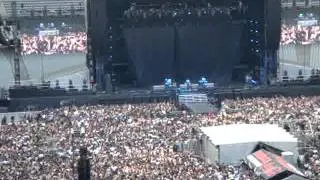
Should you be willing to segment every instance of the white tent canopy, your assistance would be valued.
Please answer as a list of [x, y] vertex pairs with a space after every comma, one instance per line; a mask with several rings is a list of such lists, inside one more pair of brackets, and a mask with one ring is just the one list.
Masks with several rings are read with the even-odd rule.
[[203, 147], [204, 154], [208, 162], [214, 163], [217, 162], [227, 164], [237, 164], [251, 152], [260, 141], [266, 144], [270, 145], [283, 151], [288, 151], [292, 152], [297, 157], [297, 138], [287, 132], [282, 128], [277, 125], [273, 124], [234, 124], [232, 125], [227, 125], [207, 127], [202, 127], [201, 130], [204, 134], [203, 139]]

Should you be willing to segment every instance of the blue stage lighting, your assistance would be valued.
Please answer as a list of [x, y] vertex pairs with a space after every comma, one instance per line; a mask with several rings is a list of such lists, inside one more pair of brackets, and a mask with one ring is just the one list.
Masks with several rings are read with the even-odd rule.
[[199, 86], [203, 88], [206, 88], [208, 83], [207, 79], [205, 77], [201, 77], [201, 79], [197, 82], [199, 82]]
[[191, 83], [190, 79], [186, 79], [185, 84], [187, 87], [187, 89], [190, 89], [191, 87]]
[[251, 84], [253, 85], [257, 85], [259, 83], [257, 81], [253, 80], [251, 80]]
[[171, 88], [172, 86], [172, 79], [167, 78], [169, 79], [167, 79], [166, 77], [164, 84], [166, 88]]

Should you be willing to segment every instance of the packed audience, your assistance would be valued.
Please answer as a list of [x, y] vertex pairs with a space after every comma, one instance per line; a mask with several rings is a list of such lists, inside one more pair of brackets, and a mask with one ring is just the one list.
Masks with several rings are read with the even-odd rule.
[[21, 40], [22, 38], [22, 51], [23, 55], [38, 54], [46, 54], [46, 55], [58, 53], [63, 54], [67, 54], [77, 52], [85, 53], [86, 51], [86, 45], [87, 37], [85, 32], [70, 32], [62, 35], [46, 36], [40, 36], [23, 34]]
[[[311, 131], [320, 132], [319, 118], [320, 114], [320, 96], [310, 97], [285, 98], [285, 97], [224, 100], [221, 111], [215, 114], [194, 114], [179, 110], [173, 103], [164, 103], [113, 105], [102, 105], [75, 107], [62, 107], [58, 109], [47, 109], [35, 117], [27, 117], [22, 121], [16, 122], [12, 119], [8, 120], [8, 125], [1, 125], [0, 148], [0, 179], [55, 179], [64, 180], [76, 177], [76, 160], [79, 154], [79, 147], [83, 146], [87, 147], [90, 154], [92, 179], [216, 179], [220, 180], [231, 179], [238, 179], [242, 180], [257, 179], [246, 166], [234, 166], [212, 165], [207, 164], [199, 157], [189, 152], [179, 152], [172, 147], [177, 143], [196, 138], [198, 127], [237, 123], [276, 123], [281, 125], [286, 124], [288, 130], [294, 133], [313, 137]], [[303, 171], [309, 178], [320, 179], [320, 157], [315, 144], [307, 143], [311, 146], [302, 152], [304, 156], [302, 162]]]
[[303, 45], [307, 44], [316, 43], [320, 42], [320, 26], [301, 26], [297, 25], [293, 26], [289, 25], [282, 25], [281, 32], [281, 38], [280, 43], [281, 45], [296, 44], [303, 44]]

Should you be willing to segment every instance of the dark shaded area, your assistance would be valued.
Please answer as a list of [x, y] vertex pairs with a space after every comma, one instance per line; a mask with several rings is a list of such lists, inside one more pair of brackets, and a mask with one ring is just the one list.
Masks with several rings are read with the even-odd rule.
[[280, 0], [265, 0], [265, 8], [264, 6], [265, 12], [266, 32], [266, 48], [270, 50], [271, 49], [278, 49], [279, 47], [280, 38], [281, 30], [281, 4]]
[[81, 148], [80, 151], [80, 159], [78, 161], [78, 179], [81, 180], [90, 180], [91, 168], [90, 161], [87, 156], [87, 149], [85, 148]]
[[39, 88], [35, 86], [20, 86], [22, 87], [18, 87], [10, 88], [9, 90], [10, 98], [21, 98], [40, 97], [48, 97], [65, 96], [84, 95], [89, 95], [94, 93], [90, 91], [79, 91], [76, 89], [69, 89], [69, 90], [62, 88]]
[[239, 63], [242, 56], [241, 47], [247, 42], [241, 42], [241, 38], [243, 34], [243, 23], [239, 22], [233, 22], [225, 17], [223, 18], [217, 18], [216, 21], [209, 24], [199, 26], [194, 24], [174, 27], [157, 27], [129, 28], [124, 30], [125, 41], [128, 48], [129, 60], [133, 65], [133, 71], [135, 72], [138, 85], [143, 86], [148, 86], [158, 84], [162, 84], [165, 78], [173, 78], [182, 84], [188, 78], [195, 82], [199, 80], [201, 76], [205, 76], [210, 80], [222, 84], [226, 84], [230, 82], [234, 65]]
[[[104, 104], [117, 104], [140, 103], [169, 102], [174, 102], [176, 99], [176, 91], [168, 92], [152, 92], [148, 91], [134, 92], [123, 91], [115, 94], [90, 94], [87, 92], [86, 94], [76, 93], [72, 93], [64, 95], [58, 95], [46, 97], [42, 96], [32, 97], [29, 98], [25, 97], [19, 97], [11, 98], [8, 109], [9, 112], [16, 111], [25, 111], [28, 106], [34, 107], [34, 110], [42, 110], [46, 108], [57, 108], [64, 104], [73, 104], [79, 106], [85, 105]], [[320, 91], [320, 86], [276, 86], [274, 87], [268, 87], [261, 89], [241, 89], [229, 88], [217, 89], [213, 91], [205, 92], [210, 94], [216, 98], [223, 100], [224, 99], [230, 99], [260, 97], [273, 97], [277, 96], [294, 97], [303, 95], [306, 96], [315, 96], [319, 95]]]
[[292, 175], [290, 175], [289, 177], [282, 179], [285, 180], [304, 180], [308, 179], [294, 174]]
[[7, 99], [1, 99], [0, 97], [0, 107], [5, 107], [9, 106], [9, 100]]
[[172, 78], [173, 67], [174, 57], [174, 32], [172, 27], [161, 27], [163, 28], [156, 27], [144, 28], [130, 28], [124, 30], [124, 34], [128, 48], [129, 60], [133, 62], [133, 69], [135, 72], [138, 85], [143, 86], [147, 86], [155, 84], [162, 84], [165, 78]]
[[253, 153], [260, 150], [265, 150], [274, 154], [275, 154], [279, 156], [281, 156], [281, 154], [283, 151], [277, 148], [262, 142], [259, 142], [254, 149], [253, 151], [252, 149], [252, 153]]
[[211, 81], [223, 84], [231, 82], [232, 70], [235, 64], [239, 63], [241, 55], [240, 54], [240, 42], [243, 24], [234, 24], [230, 21], [226, 20], [225, 21], [219, 20], [221, 21], [211, 24], [198, 27], [196, 26], [188, 26], [180, 27], [178, 31], [179, 37], [179, 56], [180, 70], [182, 79], [190, 78], [191, 80], [196, 81], [202, 76], [206, 77]]

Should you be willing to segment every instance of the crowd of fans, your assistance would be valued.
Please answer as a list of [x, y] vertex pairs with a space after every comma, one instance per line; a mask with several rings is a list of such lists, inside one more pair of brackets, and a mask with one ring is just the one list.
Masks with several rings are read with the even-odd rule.
[[[78, 156], [79, 147], [83, 146], [87, 147], [90, 154], [92, 179], [217, 179], [221, 180], [230, 179], [238, 179], [242, 180], [257, 179], [246, 166], [234, 166], [212, 165], [207, 164], [199, 157], [189, 152], [176, 151], [173, 147], [177, 143], [196, 138], [198, 127], [237, 123], [277, 123], [281, 125], [290, 121], [286, 128], [293, 133], [306, 135], [312, 137], [312, 133], [304, 132], [320, 132], [319, 118], [320, 114], [320, 96], [316, 97], [307, 97], [287, 98], [283, 97], [230, 100], [224, 100], [221, 111], [215, 114], [192, 114], [180, 110], [171, 102], [162, 103], [114, 105], [102, 105], [75, 107], [62, 107], [58, 109], [50, 109], [42, 111], [37, 117], [27, 117], [22, 121], [16, 122], [8, 119], [8, 125], [1, 125], [0, 148], [0, 179], [55, 179], [64, 180], [76, 177], [75, 160]], [[305, 156], [302, 161], [303, 171], [309, 178], [319, 179], [320, 159], [318, 151], [311, 147], [302, 152]]]
[[281, 38], [280, 43], [281, 45], [296, 44], [300, 44], [304, 45], [309, 44], [316, 43], [320, 42], [320, 26], [304, 26], [294, 25], [296, 26], [291, 25], [287, 25], [283, 24], [281, 30]]
[[85, 32], [71, 32], [61, 35], [54, 35], [50, 36], [50, 35], [45, 36], [31, 35], [23, 34], [21, 40], [22, 38], [22, 54], [24, 55], [37, 54], [46, 54], [46, 55], [58, 53], [63, 54], [67, 54], [77, 52], [85, 53], [86, 51], [86, 45], [87, 37]]

